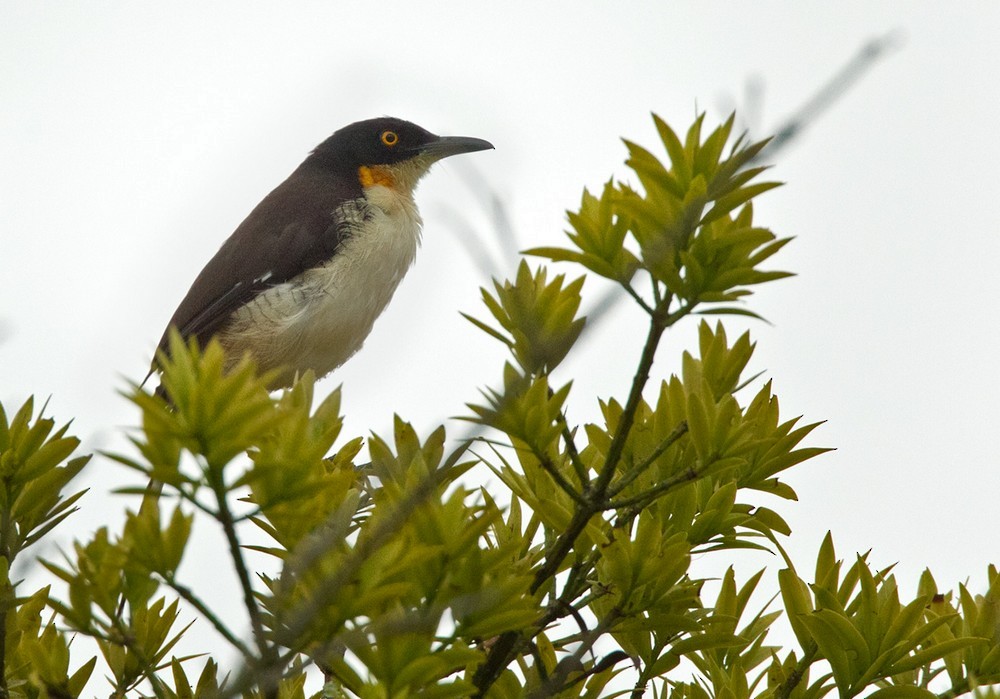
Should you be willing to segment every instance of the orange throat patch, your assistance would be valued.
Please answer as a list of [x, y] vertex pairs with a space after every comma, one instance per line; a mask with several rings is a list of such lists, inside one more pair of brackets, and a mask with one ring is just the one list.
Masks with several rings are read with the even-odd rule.
[[389, 167], [381, 166], [361, 166], [358, 170], [358, 174], [360, 185], [364, 188], [381, 185], [394, 190], [398, 187], [392, 171]]

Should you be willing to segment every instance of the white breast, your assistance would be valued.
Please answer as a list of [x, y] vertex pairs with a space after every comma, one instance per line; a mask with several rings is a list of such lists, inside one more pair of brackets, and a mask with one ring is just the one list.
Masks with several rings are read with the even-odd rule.
[[412, 198], [382, 186], [366, 188], [366, 201], [359, 199], [359, 206], [348, 211], [353, 232], [339, 247], [336, 255], [327, 263], [266, 291], [234, 315], [233, 321], [221, 337], [224, 345], [250, 351], [262, 369], [283, 367], [283, 373], [274, 383], [278, 385], [288, 385], [296, 374], [311, 368], [319, 378], [334, 370], [358, 351], [414, 260], [420, 240], [421, 219]]

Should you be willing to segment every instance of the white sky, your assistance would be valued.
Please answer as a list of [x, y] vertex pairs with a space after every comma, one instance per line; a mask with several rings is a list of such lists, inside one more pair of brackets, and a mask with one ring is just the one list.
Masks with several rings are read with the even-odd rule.
[[[795, 239], [771, 264], [800, 276], [760, 288], [749, 304], [774, 324], [750, 323], [758, 348], [752, 367], [773, 378], [786, 415], [827, 421], [811, 441], [839, 450], [792, 472], [800, 503], [780, 506], [795, 531], [790, 550], [807, 572], [825, 530], [833, 529], [841, 556], [872, 548], [879, 564], [897, 563], [903, 589], [911, 593], [924, 565], [946, 586], [968, 578], [979, 589], [1000, 542], [995, 513], [1000, 485], [998, 369], [1000, 274], [1000, 193], [999, 4], [943, 3], [472, 3], [59, 3], [6, 2], [0, 5], [0, 398], [11, 411], [30, 393], [51, 398], [48, 411], [96, 448], [123, 448], [120, 427], [134, 425], [138, 414], [115, 391], [141, 378], [165, 323], [200, 268], [253, 206], [329, 133], [350, 121], [385, 114], [408, 118], [437, 133], [487, 137], [497, 150], [451, 159], [428, 177], [417, 196], [425, 219], [424, 245], [415, 266], [360, 354], [320, 386], [344, 385], [348, 435], [389, 431], [394, 410], [425, 431], [478, 397], [477, 387], [498, 381], [504, 356], [500, 346], [460, 318], [459, 310], [485, 317], [476, 298], [485, 279], [458, 244], [459, 237], [488, 236], [490, 192], [505, 204], [522, 248], [561, 243], [565, 209], [576, 207], [582, 187], [598, 188], [609, 175], [627, 176], [620, 135], [656, 148], [649, 112], [656, 111], [682, 131], [701, 108], [714, 125], [742, 96], [750, 77], [765, 83], [761, 137], [801, 105], [869, 39], [897, 30], [905, 40], [780, 156], [772, 175], [789, 184], [759, 201], [756, 222]], [[576, 374], [571, 418], [595, 419], [597, 396], [625, 396], [642, 340], [639, 314], [623, 303], [563, 374]], [[106, 490], [121, 482], [123, 472], [99, 457], [91, 469], [91, 491], [71, 533], [81, 537], [106, 516]], [[695, 348], [693, 322], [668, 337], [653, 370], [660, 379], [677, 367], [680, 349]], [[511, 273], [516, 261], [508, 257], [494, 273]], [[778, 562], [764, 555], [745, 570]], [[727, 322], [734, 338], [744, 324]]]

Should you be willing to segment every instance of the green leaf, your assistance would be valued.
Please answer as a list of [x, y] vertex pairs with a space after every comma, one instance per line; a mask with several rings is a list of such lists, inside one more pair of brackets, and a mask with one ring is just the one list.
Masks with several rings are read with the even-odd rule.
[[910, 685], [892, 685], [883, 688], [869, 695], [867, 699], [938, 699], [936, 694], [924, 688]]
[[[884, 633], [881, 639], [880, 648], [888, 649], [893, 647], [909, 638], [923, 618], [924, 612], [931, 598], [930, 596], [923, 596], [916, 599], [901, 609]], [[916, 644], [908, 646], [912, 649]]]
[[735, 209], [766, 192], [783, 185], [779, 182], [765, 182], [743, 187], [718, 199], [715, 204], [701, 219], [701, 225], [710, 223], [730, 213]]
[[812, 602], [806, 584], [791, 569], [783, 569], [778, 572], [778, 579], [782, 600], [788, 616], [789, 623], [800, 646], [804, 648], [808, 647], [812, 640], [812, 635], [804, 621], [813, 610]]
[[762, 523], [770, 530], [787, 536], [791, 534], [791, 528], [787, 523], [777, 512], [765, 507], [759, 507], [754, 510], [753, 515], [754, 519]]
[[676, 173], [681, 186], [686, 188], [691, 176], [691, 172], [688, 166], [684, 148], [676, 134], [664, 120], [654, 113], [652, 117], [660, 137], [668, 153], [673, 169]]
[[671, 645], [672, 652], [678, 655], [685, 655], [694, 652], [718, 648], [739, 646], [747, 641], [731, 633], [721, 632], [709, 632], [691, 636], [676, 642]]
[[706, 410], [698, 394], [690, 393], [687, 400], [687, 419], [690, 437], [700, 460], [704, 461], [708, 459], [712, 451], [711, 436], [711, 430]]
[[886, 674], [893, 675], [919, 668], [941, 659], [947, 655], [976, 645], [988, 643], [988, 639], [966, 637], [947, 640], [930, 646], [907, 657], [894, 664]]

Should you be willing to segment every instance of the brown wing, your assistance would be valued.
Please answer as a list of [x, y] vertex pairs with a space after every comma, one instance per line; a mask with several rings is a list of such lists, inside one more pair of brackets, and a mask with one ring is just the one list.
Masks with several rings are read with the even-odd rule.
[[339, 206], [364, 196], [354, 173], [340, 175], [314, 166], [307, 161], [266, 197], [260, 203], [226, 241], [198, 276], [175, 312], [159, 343], [159, 349], [167, 350], [169, 327], [176, 326], [185, 339], [194, 336], [203, 345], [224, 326], [234, 311], [251, 300], [263, 290], [286, 281], [332, 257], [346, 232], [342, 217], [337, 214]]

